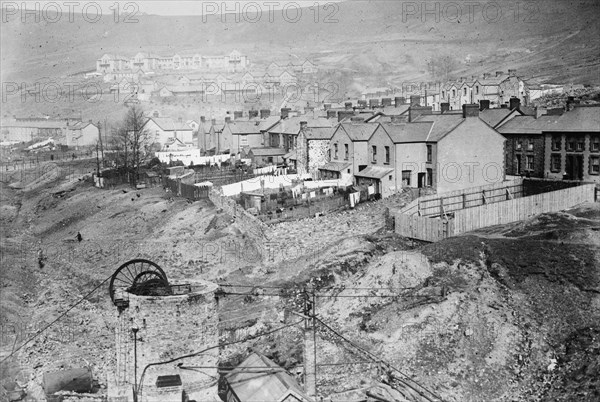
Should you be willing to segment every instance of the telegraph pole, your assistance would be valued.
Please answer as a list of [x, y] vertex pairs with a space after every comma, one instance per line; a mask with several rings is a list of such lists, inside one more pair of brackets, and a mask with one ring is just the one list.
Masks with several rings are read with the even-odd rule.
[[304, 311], [303, 311], [305, 318], [304, 341], [304, 379], [305, 391], [309, 397], [316, 397], [316, 342], [316, 336], [315, 303], [316, 297], [313, 288], [312, 293], [312, 297], [311, 299], [305, 287], [304, 289]]
[[134, 390], [133, 394], [134, 398], [134, 402], [137, 402], [137, 394], [138, 390], [137, 379], [137, 333], [139, 329], [137, 328], [132, 328], [132, 330], [134, 334]]

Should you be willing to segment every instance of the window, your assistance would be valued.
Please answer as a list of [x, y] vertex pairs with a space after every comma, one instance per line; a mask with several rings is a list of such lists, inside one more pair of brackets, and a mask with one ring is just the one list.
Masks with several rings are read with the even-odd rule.
[[343, 159], [348, 160], [349, 158], [349, 146], [348, 144], [344, 144], [345, 150], [345, 158]]
[[526, 159], [526, 169], [529, 170], [533, 170], [534, 168], [534, 159], [532, 155], [528, 155]]
[[581, 140], [577, 142], [577, 151], [583, 151], [584, 149], [584, 144], [583, 140]]
[[555, 151], [561, 150], [561, 137], [559, 136], [553, 136], [552, 139], [552, 150]]
[[432, 145], [427, 145], [427, 162], [430, 163], [432, 162]]
[[600, 157], [596, 156], [590, 156], [590, 174], [596, 175], [600, 174]]
[[385, 164], [390, 164], [390, 148], [389, 146], [385, 146]]
[[330, 160], [331, 160], [331, 149], [328, 149], [327, 152], [327, 159]]
[[246, 145], [248, 144], [248, 140], [247, 135], [241, 135], [240, 138], [240, 145]]
[[559, 172], [561, 168], [561, 158], [560, 154], [552, 154], [551, 157], [551, 171], [554, 172]]
[[479, 86], [476, 85], [475, 88], [475, 94], [479, 94]]
[[452, 97], [455, 97], [456, 95], [456, 91], [454, 88], [452, 91]]
[[533, 151], [534, 148], [534, 144], [532, 140], [530, 140], [529, 142], [528, 140], [527, 146], [527, 150], [529, 151]]
[[334, 159], [338, 159], [338, 144], [336, 144], [338, 143], [334, 144]]
[[592, 152], [596, 152], [600, 151], [600, 137], [595, 137], [591, 139], [591, 147], [590, 147]]
[[569, 139], [567, 143], [567, 151], [573, 151], [575, 148], [575, 141], [574, 143], [573, 139]]
[[442, 91], [442, 98], [445, 98], [445, 91]]
[[433, 182], [433, 171], [431, 168], [427, 168], [426, 170], [427, 174], [427, 186], [431, 187]]
[[402, 173], [402, 182], [404, 186], [410, 186], [411, 172], [413, 171], [407, 170], [403, 170]]
[[372, 163], [376, 163], [377, 159], [377, 148], [376, 146], [372, 146]]
[[522, 141], [517, 141], [516, 145], [516, 149], [519, 150], [523, 149], [522, 148]]
[[389, 175], [388, 180], [391, 181], [392, 181], [392, 175]]
[[467, 89], [465, 86], [463, 89], [463, 95], [466, 96], [467, 94]]

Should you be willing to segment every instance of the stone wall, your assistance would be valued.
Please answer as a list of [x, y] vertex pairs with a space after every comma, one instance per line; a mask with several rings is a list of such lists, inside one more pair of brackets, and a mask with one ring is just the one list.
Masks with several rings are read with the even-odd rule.
[[[136, 381], [135, 372], [135, 349], [137, 344], [137, 382], [139, 383], [144, 369], [148, 364], [162, 362], [201, 351], [207, 348], [218, 345], [218, 334], [217, 329], [218, 319], [214, 291], [217, 285], [207, 284], [199, 291], [180, 296], [146, 297], [129, 294], [129, 306], [119, 314], [116, 335], [117, 366], [115, 372], [117, 387], [130, 391]], [[142, 390], [142, 401], [163, 402], [165, 397], [155, 385], [158, 376], [179, 374], [183, 384], [181, 388], [187, 391], [193, 391], [210, 385], [213, 376], [217, 376], [217, 369], [202, 369], [203, 375], [191, 370], [181, 370], [174, 363], [149, 367], [144, 374]], [[197, 356], [179, 360], [185, 366], [216, 366], [218, 362], [218, 347]], [[134, 338], [133, 328], [139, 328]]]
[[243, 207], [239, 205], [231, 198], [221, 195], [218, 189], [212, 189], [209, 193], [209, 198], [217, 208], [221, 208], [226, 213], [232, 216], [235, 220], [235, 222], [242, 232], [249, 236], [258, 249], [262, 259], [265, 255], [264, 248], [269, 241], [267, 226], [261, 221], [246, 211]]
[[328, 152], [330, 140], [309, 140], [308, 143], [308, 170], [311, 174], [314, 173], [318, 173], [318, 168], [324, 165], [329, 162]]

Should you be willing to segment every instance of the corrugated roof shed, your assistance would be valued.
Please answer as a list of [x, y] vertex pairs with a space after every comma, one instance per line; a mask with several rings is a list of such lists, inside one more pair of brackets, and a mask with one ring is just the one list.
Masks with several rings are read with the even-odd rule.
[[[227, 382], [232, 390], [241, 401], [250, 402], [278, 401], [287, 393], [291, 391], [300, 396], [302, 401], [311, 401], [303, 393], [296, 381], [282, 368], [264, 356], [254, 352], [225, 377]], [[257, 367], [265, 367], [264, 371], [258, 373]]]

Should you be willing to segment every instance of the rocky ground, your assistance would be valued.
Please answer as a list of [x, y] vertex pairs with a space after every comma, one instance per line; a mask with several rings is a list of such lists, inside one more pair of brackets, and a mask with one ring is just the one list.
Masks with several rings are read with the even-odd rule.
[[[100, 391], [106, 384], [106, 375], [114, 365], [114, 329], [116, 313], [104, 282], [120, 264], [134, 258], [147, 258], [161, 265], [173, 283], [198, 278], [262, 288], [258, 295], [251, 288], [237, 287], [237, 292], [249, 292], [251, 296], [225, 295], [220, 308], [247, 318], [248, 326], [257, 330], [290, 321], [283, 315], [283, 307], [302, 311], [297, 292], [305, 285], [317, 291], [316, 309], [319, 319], [361, 348], [381, 358], [448, 401], [504, 401], [561, 400], [595, 401], [599, 399], [600, 307], [600, 208], [595, 204], [557, 214], [542, 215], [525, 222], [488, 229], [433, 244], [410, 241], [385, 230], [383, 212], [388, 203], [380, 202], [337, 214], [271, 226], [270, 233], [279, 250], [273, 259], [262, 264], [256, 257], [259, 248], [227, 215], [218, 212], [210, 202], [193, 202], [171, 197], [160, 188], [100, 190], [77, 178], [53, 173], [34, 183], [35, 177], [25, 180], [26, 190], [11, 189], [3, 183], [0, 201], [2, 263], [0, 301], [2, 305], [2, 379], [9, 389], [16, 378], [32, 396], [41, 400], [41, 379], [44, 372], [68, 367], [91, 366]], [[362, 353], [323, 326], [318, 327], [319, 391], [325, 395], [367, 385], [381, 376], [374, 364]], [[250, 346], [256, 347], [293, 372], [302, 362], [302, 331], [296, 327], [266, 338], [260, 338], [229, 350], [228, 361], [235, 363]], [[67, 312], [68, 308], [89, 293], [88, 299]], [[22, 344], [38, 332], [42, 332], [26, 345]], [[75, 241], [77, 232], [82, 233], [83, 241]], [[44, 328], [65, 313], [57, 324]], [[404, 200], [391, 200], [399, 206]]]

